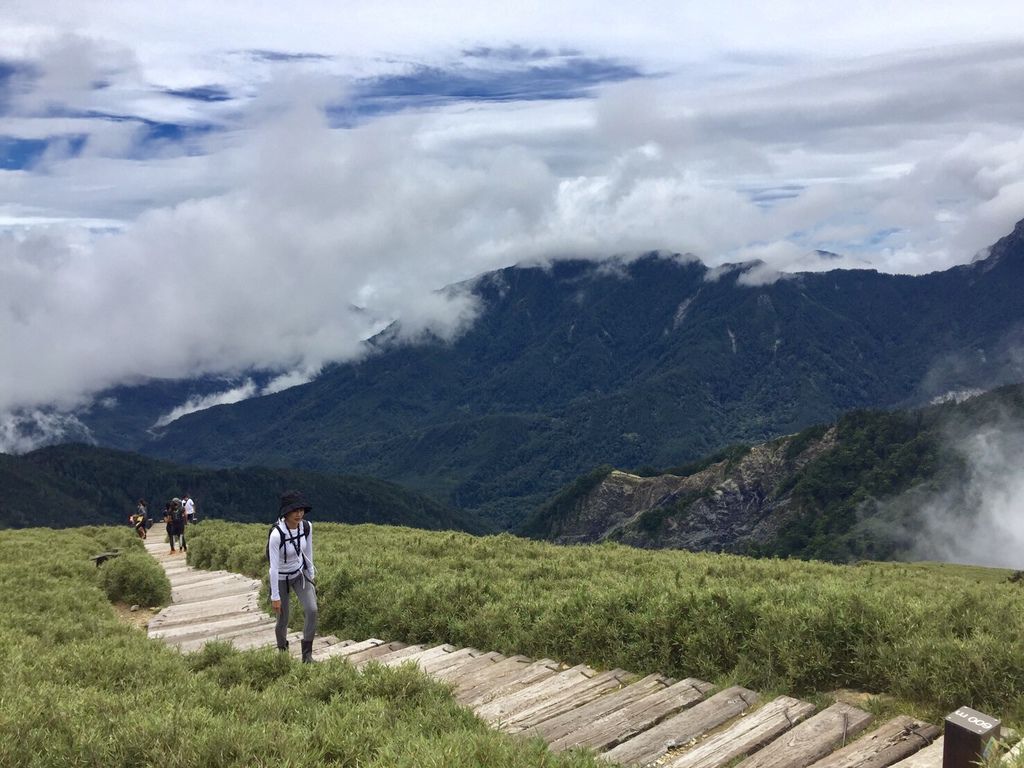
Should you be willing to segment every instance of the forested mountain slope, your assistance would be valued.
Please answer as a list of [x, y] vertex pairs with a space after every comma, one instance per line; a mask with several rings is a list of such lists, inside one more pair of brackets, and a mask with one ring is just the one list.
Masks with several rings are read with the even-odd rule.
[[510, 268], [483, 276], [470, 284], [482, 307], [478, 320], [452, 343], [397, 344], [387, 332], [371, 342], [377, 351], [360, 362], [332, 366], [313, 382], [268, 396], [206, 410], [179, 419], [142, 451], [179, 462], [213, 466], [271, 465], [372, 474], [415, 488], [456, 506], [478, 510], [504, 525], [512, 525], [562, 485], [602, 462], [621, 467], [664, 466], [699, 457], [731, 443], [765, 440], [829, 420], [850, 409], [923, 403], [949, 389], [992, 386], [1021, 379], [1020, 346], [1024, 321], [1024, 226], [1023, 222], [976, 263], [922, 276], [899, 276], [861, 270], [789, 275], [767, 283], [757, 264], [710, 270], [697, 261], [650, 256], [615, 269], [589, 262], [560, 262], [549, 268]]
[[[522, 525], [522, 533], [566, 544], [612, 540], [647, 548], [676, 548], [846, 560], [935, 555], [926, 514], [934, 515], [940, 499], [943, 514], [960, 531], [995, 537], [1000, 533], [979, 531], [976, 527], [988, 495], [1003, 495], [1003, 489], [983, 487], [988, 478], [1018, 474], [1014, 450], [1024, 432], [1024, 385], [1013, 385], [958, 403], [951, 402], [914, 411], [853, 411], [835, 422], [754, 446], [738, 445], [689, 465], [638, 474], [601, 467], [566, 487]], [[1024, 530], [1019, 516], [1013, 531]]]
[[314, 507], [311, 519], [353, 523], [395, 524], [428, 529], [449, 529], [483, 533], [491, 528], [470, 513], [450, 509], [432, 500], [389, 483], [365, 477], [328, 475], [299, 470], [258, 468], [207, 470], [182, 466], [120, 451], [71, 444], [45, 448], [20, 456], [0, 455], [0, 527], [69, 526], [125, 523], [139, 498], [147, 499], [151, 516], [159, 521], [165, 501], [188, 491], [196, 501], [201, 518], [217, 518], [245, 522], [276, 520], [279, 493], [290, 488], [302, 489]]

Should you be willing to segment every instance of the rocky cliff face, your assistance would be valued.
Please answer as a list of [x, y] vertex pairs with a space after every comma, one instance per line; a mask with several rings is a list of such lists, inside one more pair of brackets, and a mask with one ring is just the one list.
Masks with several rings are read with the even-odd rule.
[[836, 430], [832, 427], [820, 437], [797, 447], [793, 435], [753, 447], [742, 457], [718, 462], [687, 476], [667, 474], [651, 477], [642, 477], [614, 470], [596, 487], [577, 502], [570, 513], [560, 521], [553, 538], [560, 543], [579, 543], [612, 540], [644, 548], [684, 548], [692, 550], [732, 551], [773, 539], [793, 508], [786, 482], [799, 470], [836, 444]]

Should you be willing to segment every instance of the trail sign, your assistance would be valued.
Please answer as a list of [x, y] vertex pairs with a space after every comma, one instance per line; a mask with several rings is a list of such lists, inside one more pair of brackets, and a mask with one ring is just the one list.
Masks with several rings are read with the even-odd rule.
[[995, 748], [1001, 732], [1001, 722], [996, 718], [966, 707], [961, 707], [945, 718], [943, 753], [943, 768], [976, 768], [979, 762], [987, 758], [991, 750]]

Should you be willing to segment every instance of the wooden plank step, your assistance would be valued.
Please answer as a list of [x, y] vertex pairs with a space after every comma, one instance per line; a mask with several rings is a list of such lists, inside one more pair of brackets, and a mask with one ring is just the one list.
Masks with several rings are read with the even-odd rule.
[[177, 601], [179, 595], [185, 600], [195, 594], [200, 594], [218, 588], [242, 584], [251, 589], [258, 591], [260, 586], [258, 581], [235, 574], [227, 575], [180, 585], [175, 580], [171, 580], [172, 594], [172, 600]]
[[506, 658], [503, 654], [496, 652], [487, 652], [473, 657], [466, 663], [448, 667], [434, 673], [434, 678], [444, 681], [452, 681], [456, 682], [489, 667]]
[[[334, 635], [326, 636], [315, 636], [313, 642], [312, 649], [314, 661], [318, 660], [317, 654], [322, 652], [340, 643], [340, 640]], [[302, 651], [301, 646], [302, 635], [298, 632], [288, 634], [289, 646], [289, 655], [294, 658], [301, 658]]]
[[172, 587], [178, 587], [201, 582], [213, 576], [238, 576], [239, 574], [221, 570], [217, 571], [201, 571], [197, 570], [189, 573], [177, 575], [172, 582]]
[[1010, 749], [1004, 757], [1002, 763], [1006, 766], [1011, 766], [1019, 759], [1024, 756], [1024, 739], [1021, 739], [1015, 746]]
[[539, 699], [531, 706], [523, 709], [504, 721], [502, 729], [510, 733], [519, 733], [533, 728], [547, 720], [577, 709], [611, 692], [621, 690], [636, 678], [620, 668], [598, 674], [557, 694]]
[[[567, 713], [564, 725], [556, 722], [562, 718], [540, 724], [537, 729], [549, 742], [550, 750], [558, 752], [577, 747], [587, 747], [598, 751], [610, 748], [633, 737], [673, 714], [702, 700], [705, 693], [713, 687], [711, 683], [691, 678], [672, 683], [670, 679], [657, 675], [649, 676], [671, 684], [656, 687], [648, 693], [623, 695], [638, 687], [641, 681], [628, 687], [619, 693], [608, 696], [607, 711], [598, 713], [604, 699], [600, 699], [582, 709], [594, 708], [592, 717], [575, 729], [566, 731], [566, 726], [572, 726], [574, 716], [582, 720], [586, 713]], [[621, 704], [614, 700], [621, 697]]]
[[580, 683], [586, 683], [596, 676], [597, 672], [585, 664], [580, 664], [502, 695], [494, 696], [486, 703], [478, 705], [474, 709], [477, 716], [492, 724], [507, 722], [512, 715], [531, 706], [537, 701], [556, 694]]
[[258, 595], [244, 595], [242, 596], [229, 596], [187, 605], [172, 605], [162, 610], [155, 618], [165, 617], [165, 621], [172, 622], [189, 621], [199, 618], [209, 618], [227, 613], [247, 609], [260, 609]]
[[469, 697], [497, 683], [501, 678], [513, 676], [534, 662], [531, 658], [521, 655], [516, 655], [501, 659], [472, 673], [468, 673], [455, 681], [455, 688], [456, 698]]
[[564, 666], [552, 659], [541, 659], [512, 669], [510, 674], [498, 676], [483, 682], [473, 689], [472, 695], [462, 696], [457, 692], [455, 699], [474, 709], [492, 701], [515, 693], [525, 688], [555, 675], [564, 670]]
[[355, 663], [357, 667], [362, 666], [371, 662], [382, 664], [382, 665], [392, 661], [400, 661], [400, 660], [418, 653], [426, 649], [426, 646], [419, 644], [414, 644], [367, 659]]
[[386, 641], [376, 638], [370, 638], [362, 641], [354, 642], [339, 649], [338, 653], [333, 655], [339, 655], [345, 657], [385, 645]]
[[195, 623], [182, 624], [166, 628], [162, 627], [150, 628], [148, 632], [148, 637], [173, 642], [191, 638], [195, 636], [202, 636], [221, 631], [231, 631], [265, 623], [277, 623], [266, 614], [251, 612], [241, 612], [225, 618]]
[[739, 764], [738, 768], [804, 768], [832, 753], [836, 748], [845, 746], [871, 723], [872, 717], [869, 713], [844, 703], [836, 703], [790, 730]]
[[400, 658], [379, 662], [387, 666], [395, 667], [405, 663], [412, 662], [418, 665], [422, 662], [426, 662], [439, 656], [456, 650], [456, 646], [448, 644], [443, 644], [430, 647]]
[[628, 705], [653, 693], [667, 689], [673, 681], [659, 674], [651, 674], [617, 691], [601, 697], [583, 706], [544, 721], [529, 731], [530, 736], [538, 736], [550, 743], [589, 726], [609, 713], [616, 713]]
[[341, 655], [347, 647], [353, 645], [356, 641], [348, 640], [340, 640], [324, 648], [314, 649], [313, 654], [314, 661], [324, 661]]
[[894, 764], [892, 768], [942, 768], [944, 743], [944, 737], [940, 736], [931, 744], [908, 757]]
[[419, 665], [424, 672], [430, 675], [434, 675], [438, 672], [451, 666], [458, 666], [462, 663], [473, 659], [474, 655], [478, 655], [482, 652], [474, 648], [467, 647], [455, 650], [449, 653], [440, 655], [432, 659], [426, 660]]
[[898, 716], [855, 742], [829, 756], [813, 764], [814, 768], [884, 768], [906, 758], [932, 743], [941, 733], [941, 729], [908, 716]]
[[639, 734], [623, 742], [600, 756], [604, 761], [626, 765], [645, 765], [662, 757], [671, 749], [687, 743], [691, 740], [720, 726], [742, 713], [758, 701], [758, 693], [739, 686], [734, 686], [724, 690]]
[[673, 757], [666, 762], [667, 768], [721, 768], [739, 757], [747, 755], [773, 740], [814, 712], [814, 705], [788, 696], [780, 696], [718, 733], [710, 736], [684, 752], [678, 757]]
[[180, 591], [172, 590], [172, 600], [175, 605], [187, 605], [223, 597], [245, 595], [258, 593], [258, 588], [254, 589], [252, 583], [240, 582], [233, 582], [196, 589], [191, 589]]
[[349, 662], [354, 665], [358, 665], [377, 657], [386, 655], [398, 650], [408, 647], [404, 642], [393, 641], [358, 652], [347, 657]]
[[236, 648], [243, 649], [276, 643], [274, 624], [268, 625], [259, 625], [252, 627], [233, 631], [215, 632], [202, 636], [169, 643], [177, 648], [183, 653], [190, 653], [200, 649], [207, 643], [213, 641], [223, 641], [228, 642]]
[[149, 621], [149, 629], [176, 627], [181, 626], [187, 626], [197, 622], [205, 622], [228, 618], [247, 613], [269, 617], [255, 599], [250, 603], [244, 603], [240, 605], [236, 602], [230, 605], [210, 607], [205, 611], [197, 614], [181, 615], [172, 613], [168, 614], [162, 612]]
[[[227, 638], [212, 638], [210, 639], [225, 640], [238, 650], [247, 650], [270, 646], [276, 647], [276, 631], [274, 627], [269, 627], [251, 632], [232, 636]], [[206, 642], [210, 642], [209, 638]]]

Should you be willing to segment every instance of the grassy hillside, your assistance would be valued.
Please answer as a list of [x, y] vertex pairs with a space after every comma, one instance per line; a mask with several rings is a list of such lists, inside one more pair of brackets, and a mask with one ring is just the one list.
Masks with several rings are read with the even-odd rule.
[[[934, 722], [964, 703], [1002, 716], [1009, 722], [1024, 723], [1024, 583], [1008, 581], [1010, 572], [937, 565], [864, 564], [858, 567], [667, 551], [651, 552], [611, 544], [563, 547], [503, 535], [482, 537], [394, 528], [324, 524], [315, 529], [322, 630], [346, 637], [381, 637], [409, 642], [446, 642], [638, 672], [700, 677], [718, 683], [733, 681], [761, 690], [813, 695], [845, 687], [891, 695]], [[261, 556], [265, 527], [219, 523], [201, 527], [190, 541], [189, 558], [200, 567], [225, 568], [265, 577]]]
[[541, 743], [514, 739], [491, 730], [454, 702], [446, 689], [409, 668], [395, 670], [374, 666], [361, 674], [340, 660], [303, 666], [270, 649], [240, 654], [223, 645], [208, 646], [203, 652], [186, 657], [119, 621], [100, 586], [100, 573], [87, 557], [113, 546], [142, 549], [127, 531], [105, 527], [67, 530], [0, 531], [0, 583], [6, 601], [0, 619], [0, 765], [33, 768], [100, 766], [107, 768], [154, 765], [172, 768], [362, 766], [369, 768], [475, 768], [482, 765], [509, 768], [595, 768], [599, 763], [582, 755], [552, 756]]
[[151, 515], [157, 520], [165, 502], [188, 491], [196, 501], [201, 517], [243, 521], [271, 521], [276, 517], [279, 494], [289, 488], [301, 488], [314, 506], [314, 519], [354, 523], [369, 522], [433, 529], [452, 529], [480, 533], [492, 529], [471, 513], [457, 511], [394, 484], [366, 477], [331, 475], [297, 470], [254, 468], [211, 470], [181, 466], [124, 452], [83, 445], [65, 445], [46, 448], [20, 456], [0, 455], [0, 527], [59, 526], [124, 523], [140, 497], [149, 500]]

